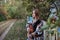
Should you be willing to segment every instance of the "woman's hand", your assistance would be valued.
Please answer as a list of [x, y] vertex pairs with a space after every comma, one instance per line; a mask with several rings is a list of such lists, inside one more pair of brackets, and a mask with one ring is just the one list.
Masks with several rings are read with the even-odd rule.
[[35, 36], [35, 32], [34, 32], [30, 34], [33, 36]]
[[29, 26], [27, 29], [27, 32], [31, 31], [30, 30]]

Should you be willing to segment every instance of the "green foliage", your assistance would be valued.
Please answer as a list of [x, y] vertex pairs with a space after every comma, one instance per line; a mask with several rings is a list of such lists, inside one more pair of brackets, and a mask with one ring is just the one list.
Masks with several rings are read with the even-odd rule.
[[[5, 10], [7, 14], [3, 14], [7, 16], [6, 17], [9, 19], [10, 18], [20, 18], [18, 19], [23, 18], [27, 17], [26, 16], [26, 11], [22, 4], [22, 1], [20, 0], [14, 0], [9, 2], [8, 0], [5, 4], [3, 0], [2, 3], [3, 1], [2, 5], [2, 8], [0, 9], [4, 9], [3, 12]], [[25, 3], [24, 4], [25, 6]], [[23, 17], [23, 15], [24, 15], [24, 16]]]
[[[1, 3], [3, 4], [2, 7], [4, 5], [5, 10], [6, 10], [8, 14], [7, 18], [9, 16], [12, 18], [25, 18], [27, 14], [28, 15], [31, 15], [32, 13], [33, 8], [35, 7], [39, 9], [40, 11], [40, 16], [45, 20], [47, 20], [50, 13], [49, 14], [50, 2], [54, 2], [56, 0], [47, 0], [41, 1], [37, 0], [39, 1], [35, 0], [14, 0], [10, 2], [8, 1], [5, 3]], [[43, 16], [43, 14], [44, 14], [44, 15]], [[23, 15], [24, 15], [24, 16], [23, 17]]]
[[2, 14], [0, 14], [0, 21], [6, 20], [6, 17]]
[[[42, 18], [46, 18], [43, 20], [46, 20], [48, 18], [49, 14], [49, 6], [50, 8], [49, 4], [50, 5], [48, 1], [47, 3], [47, 0], [42, 2], [34, 0], [22, 0], [23, 4], [24, 3], [23, 7], [25, 7], [27, 12], [30, 13], [31, 13], [34, 7], [38, 8], [40, 11], [40, 15]], [[43, 14], [44, 14], [44, 15], [43, 16]]]
[[59, 19], [57, 22], [57, 24], [60, 28], [60, 11], [58, 15]]
[[16, 7], [12, 6], [10, 7], [9, 7], [7, 11], [9, 14], [8, 15], [12, 17], [10, 18], [14, 18], [15, 17]]

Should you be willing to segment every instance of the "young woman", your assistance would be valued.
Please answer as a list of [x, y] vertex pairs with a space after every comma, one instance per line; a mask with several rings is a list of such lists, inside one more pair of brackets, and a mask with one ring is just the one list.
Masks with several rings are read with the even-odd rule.
[[[29, 40], [35, 39], [33, 38], [38, 36], [36, 35], [40, 34], [38, 33], [39, 29], [43, 24], [41, 21], [41, 18], [39, 16], [39, 10], [38, 9], [34, 9], [32, 13], [33, 21], [31, 26], [30, 24], [30, 28], [27, 28], [28, 30], [27, 36]], [[32, 33], [29, 32], [32, 31]], [[31, 28], [33, 29], [30, 29]]]

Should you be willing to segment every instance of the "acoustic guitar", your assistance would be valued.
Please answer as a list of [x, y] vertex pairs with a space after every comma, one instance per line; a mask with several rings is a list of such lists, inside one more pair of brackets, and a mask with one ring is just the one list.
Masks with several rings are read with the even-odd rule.
[[31, 34], [34, 30], [32, 24], [29, 24], [30, 32]]

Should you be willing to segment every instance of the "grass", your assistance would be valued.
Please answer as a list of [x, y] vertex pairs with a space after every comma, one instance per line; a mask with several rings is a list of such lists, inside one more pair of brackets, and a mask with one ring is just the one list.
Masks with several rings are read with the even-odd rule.
[[25, 25], [26, 21], [24, 20], [25, 21], [19, 20], [18, 19], [15, 23], [6, 36], [4, 40], [26, 40], [26, 29]]

